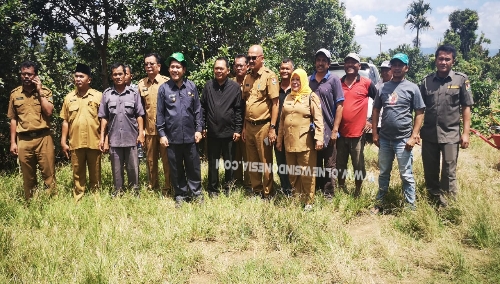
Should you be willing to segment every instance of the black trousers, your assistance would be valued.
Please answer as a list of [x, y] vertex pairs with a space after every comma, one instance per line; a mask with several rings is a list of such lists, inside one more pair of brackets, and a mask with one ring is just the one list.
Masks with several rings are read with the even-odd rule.
[[194, 143], [186, 143], [184, 144], [170, 144], [167, 148], [167, 150], [170, 168], [170, 179], [172, 187], [174, 190], [175, 199], [183, 200], [202, 195], [201, 178], [201, 170], [200, 159], [198, 149], [198, 144]]
[[234, 178], [234, 172], [236, 168], [241, 166], [243, 166], [237, 163], [239, 161], [234, 161], [234, 153], [235, 149], [234, 144], [232, 137], [230, 138], [211, 138], [209, 137], [207, 142], [208, 144], [208, 191], [213, 192], [219, 192], [219, 169], [220, 165], [219, 160], [222, 154], [223, 161], [222, 166], [225, 170], [224, 187], [225, 189], [229, 189], [229, 185], [233, 182]]

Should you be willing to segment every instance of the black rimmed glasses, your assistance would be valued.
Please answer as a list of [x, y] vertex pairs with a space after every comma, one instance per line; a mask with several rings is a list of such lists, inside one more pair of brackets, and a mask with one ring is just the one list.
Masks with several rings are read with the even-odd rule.
[[249, 61], [253, 61], [252, 60], [254, 61], [258, 58], [264, 55], [259, 55], [257, 56], [248, 56], [245, 58]]

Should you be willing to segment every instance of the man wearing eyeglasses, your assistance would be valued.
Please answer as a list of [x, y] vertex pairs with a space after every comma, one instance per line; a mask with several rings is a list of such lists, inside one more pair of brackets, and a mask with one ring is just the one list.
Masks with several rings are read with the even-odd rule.
[[[272, 154], [272, 146], [275, 142], [277, 138], [275, 129], [276, 127], [279, 104], [279, 86], [276, 74], [268, 68], [263, 65], [264, 61], [263, 48], [258, 45], [254, 45], [249, 48], [247, 59], [249, 64], [250, 73], [245, 78], [243, 85], [243, 98], [246, 102], [244, 125], [242, 133], [242, 138], [245, 142], [248, 161], [250, 164], [250, 178], [254, 194], [266, 199], [270, 197], [273, 182], [272, 173], [272, 169], [268, 165], [272, 164], [273, 159]], [[262, 163], [263, 167], [255, 166], [258, 162]]]
[[159, 190], [158, 159], [161, 156], [165, 181], [162, 191], [163, 196], [167, 195], [170, 188], [170, 176], [168, 156], [166, 147], [160, 145], [160, 138], [156, 126], [157, 100], [158, 90], [161, 85], [169, 80], [168, 77], [160, 75], [161, 65], [161, 60], [159, 55], [155, 53], [149, 53], [144, 58], [144, 68], [148, 76], [139, 81], [138, 86], [145, 112], [144, 122], [145, 134], [145, 143], [144, 147], [146, 152], [146, 157], [148, 173], [148, 188], [154, 190]]
[[22, 63], [20, 68], [22, 85], [16, 88], [11, 92], [7, 115], [10, 120], [10, 132], [11, 140], [10, 152], [14, 155], [18, 156], [23, 178], [24, 196], [26, 200], [31, 199], [37, 186], [37, 164], [40, 169], [45, 186], [48, 194], [55, 194], [55, 164], [54, 145], [50, 130], [50, 119], [54, 109], [51, 90], [43, 86], [38, 74], [38, 66], [33, 62], [27, 61]]

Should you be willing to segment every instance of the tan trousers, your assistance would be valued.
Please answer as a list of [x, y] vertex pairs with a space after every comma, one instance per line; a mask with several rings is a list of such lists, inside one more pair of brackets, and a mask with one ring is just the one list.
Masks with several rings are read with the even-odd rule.
[[32, 199], [34, 191], [37, 186], [37, 177], [36, 173], [38, 164], [44, 183], [50, 195], [56, 195], [55, 164], [54, 144], [52, 137], [49, 133], [38, 137], [29, 138], [20, 135], [18, 138], [18, 156], [23, 178], [24, 196], [26, 200]]
[[74, 186], [73, 193], [75, 201], [79, 201], [83, 196], [85, 191], [86, 181], [86, 172], [87, 166], [89, 173], [89, 189], [93, 192], [100, 186], [101, 180], [101, 151], [96, 149], [80, 148], [71, 151], [71, 162], [73, 170], [73, 174]]
[[313, 169], [316, 165], [317, 157], [317, 153], [314, 149], [309, 151], [299, 152], [286, 152], [286, 160], [288, 165], [298, 166], [302, 167], [301, 175], [293, 175], [297, 172], [289, 173], [289, 177], [292, 188], [293, 195], [298, 198], [299, 198], [302, 203], [307, 204], [312, 204], [314, 200], [315, 190], [315, 179], [313, 175]]
[[164, 186], [162, 189], [162, 193], [165, 197], [168, 194], [171, 187], [170, 182], [170, 170], [167, 151], [166, 147], [160, 145], [160, 139], [159, 135], [146, 135], [144, 148], [145, 148], [146, 157], [148, 172], [148, 188], [155, 190], [159, 189], [158, 162], [159, 157], [161, 156], [162, 162], [165, 181]]
[[[246, 150], [248, 162], [253, 163], [260, 162], [264, 164], [272, 164], [273, 160], [272, 151], [272, 145], [265, 145], [264, 140], [268, 135], [270, 123], [268, 123], [261, 125], [253, 125], [249, 123], [246, 123], [245, 129], [246, 143]], [[261, 169], [256, 169], [252, 170], [249, 165], [250, 170], [249, 174], [253, 191], [256, 194], [261, 194], [265, 197], [269, 196], [272, 190], [273, 182], [272, 167], [268, 167], [261, 171]]]
[[240, 183], [244, 186], [251, 186], [250, 178], [248, 169], [244, 171], [243, 170], [243, 164], [239, 163], [240, 161], [244, 162], [248, 162], [246, 151], [246, 144], [241, 139], [234, 143], [235, 147], [235, 152], [234, 161], [238, 161], [238, 165], [237, 169], [235, 170], [233, 174], [236, 181]]

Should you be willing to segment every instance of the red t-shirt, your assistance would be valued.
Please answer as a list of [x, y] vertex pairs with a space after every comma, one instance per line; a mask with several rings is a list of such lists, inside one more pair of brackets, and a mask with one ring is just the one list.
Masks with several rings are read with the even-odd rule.
[[375, 86], [370, 79], [359, 75], [350, 88], [345, 83], [345, 75], [341, 80], [345, 99], [343, 105], [342, 119], [340, 125], [339, 130], [341, 137], [355, 138], [360, 137], [363, 133], [363, 129], [366, 124], [367, 119], [368, 103], [369, 97], [375, 98], [377, 90]]

